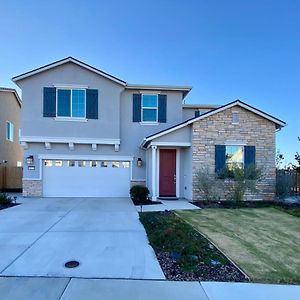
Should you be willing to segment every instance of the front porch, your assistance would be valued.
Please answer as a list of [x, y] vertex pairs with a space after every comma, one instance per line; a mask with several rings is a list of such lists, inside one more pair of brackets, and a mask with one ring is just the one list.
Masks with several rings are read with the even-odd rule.
[[149, 188], [152, 201], [161, 200], [177, 200], [178, 198], [192, 200], [192, 181], [191, 158], [191, 147], [190, 143], [173, 143], [168, 145], [160, 143], [150, 143], [146, 156], [147, 172], [146, 180], [148, 188]]

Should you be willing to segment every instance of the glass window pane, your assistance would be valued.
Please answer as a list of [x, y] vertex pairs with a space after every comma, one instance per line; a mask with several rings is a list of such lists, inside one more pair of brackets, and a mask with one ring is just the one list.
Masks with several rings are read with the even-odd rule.
[[90, 167], [97, 167], [97, 161], [91, 161], [90, 163]]
[[85, 91], [83, 90], [72, 90], [72, 117], [85, 117]]
[[69, 117], [71, 116], [70, 107], [70, 103], [71, 91], [69, 90], [63, 90], [59, 89], [58, 91], [57, 89], [57, 116]]
[[86, 161], [78, 161], [78, 167], [85, 167], [86, 165]]
[[120, 166], [120, 162], [112, 162], [112, 168], [119, 168]]
[[122, 162], [122, 167], [125, 168], [129, 168], [130, 167], [130, 163], [128, 162]]
[[58, 167], [62, 167], [63, 163], [61, 160], [56, 160], [55, 162], [55, 166]]
[[44, 163], [45, 166], [50, 167], [52, 166], [52, 160], [45, 160]]
[[75, 161], [74, 160], [70, 160], [69, 162], [68, 160], [68, 167], [74, 167], [75, 165]]
[[237, 167], [242, 168], [244, 163], [244, 150], [243, 146], [226, 146], [226, 164], [230, 170], [231, 169], [234, 167]]
[[156, 108], [157, 106], [157, 95], [144, 95], [142, 96], [143, 102], [143, 107], [151, 107]]
[[108, 162], [106, 161], [101, 161], [101, 167], [108, 167]]
[[155, 122], [157, 121], [157, 110], [155, 109], [143, 109], [143, 121], [148, 122], [150, 121]]

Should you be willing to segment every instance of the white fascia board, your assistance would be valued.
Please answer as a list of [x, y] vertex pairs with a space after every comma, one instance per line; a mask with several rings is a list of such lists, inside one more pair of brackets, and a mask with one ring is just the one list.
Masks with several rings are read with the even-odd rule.
[[128, 156], [108, 155], [86, 155], [66, 154], [39, 154], [37, 159], [41, 159], [43, 160], [47, 159], [56, 160], [94, 160], [113, 161], [133, 161], [133, 156]]
[[85, 144], [106, 144], [111, 145], [120, 144], [120, 139], [102, 139], [86, 138], [66, 137], [54, 137], [26, 136], [22, 136], [20, 139], [21, 142], [34, 143], [47, 143], [45, 142], [52, 143], [64, 143]]
[[160, 90], [179, 91], [184, 91], [188, 92], [193, 88], [190, 86], [178, 86], [160, 85], [153, 85], [127, 84], [125, 88], [127, 89], [140, 90], [138, 89], [145, 90], [156, 90], [154, 91]]
[[44, 67], [40, 68], [37, 69], [19, 76], [12, 78], [12, 81], [16, 83], [18, 81], [23, 79], [34, 75], [39, 73], [56, 67], [66, 63], [71, 62], [82, 67], [102, 76], [111, 80], [123, 86], [126, 86], [126, 83], [121, 81], [116, 78], [115, 78], [92, 67], [73, 59], [74, 58], [69, 57], [65, 59], [48, 65]]
[[149, 148], [151, 146], [164, 146], [181, 147], [190, 147], [192, 144], [189, 142], [151, 142], [148, 147]]

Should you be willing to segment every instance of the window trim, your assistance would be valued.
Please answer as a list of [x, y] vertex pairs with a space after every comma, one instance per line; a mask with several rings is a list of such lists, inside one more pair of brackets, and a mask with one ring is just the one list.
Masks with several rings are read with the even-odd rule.
[[[140, 124], [145, 125], [155, 125], [159, 123], [158, 120], [158, 105], [159, 107], [158, 98], [158, 94], [154, 94], [146, 93], [145, 94], [141, 94], [141, 120]], [[154, 121], [144, 121], [143, 118], [143, 110], [145, 109], [149, 109], [156, 110], [156, 120]], [[143, 106], [143, 97], [145, 96], [155, 96], [157, 101], [156, 103], [156, 107], [151, 107]]]
[[[72, 86], [68, 87], [57, 87], [56, 90], [56, 116], [54, 119], [58, 121], [87, 121], [86, 114], [86, 88], [80, 88]], [[70, 96], [70, 116], [58, 116], [58, 90], [69, 90], [71, 91]], [[73, 94], [73, 90], [83, 90], [84, 92], [84, 116], [82, 117], [74, 117], [72, 116], [73, 112], [72, 110]]]
[[[14, 124], [12, 122], [8, 121], [6, 121], [6, 139], [7, 141], [14, 142]], [[9, 127], [9, 137], [8, 134], [8, 129], [7, 124]]]

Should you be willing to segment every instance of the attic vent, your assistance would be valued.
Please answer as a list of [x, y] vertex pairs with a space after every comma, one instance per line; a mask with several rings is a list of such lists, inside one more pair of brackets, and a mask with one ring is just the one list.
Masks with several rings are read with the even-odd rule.
[[239, 124], [239, 116], [238, 112], [232, 112], [232, 124]]

